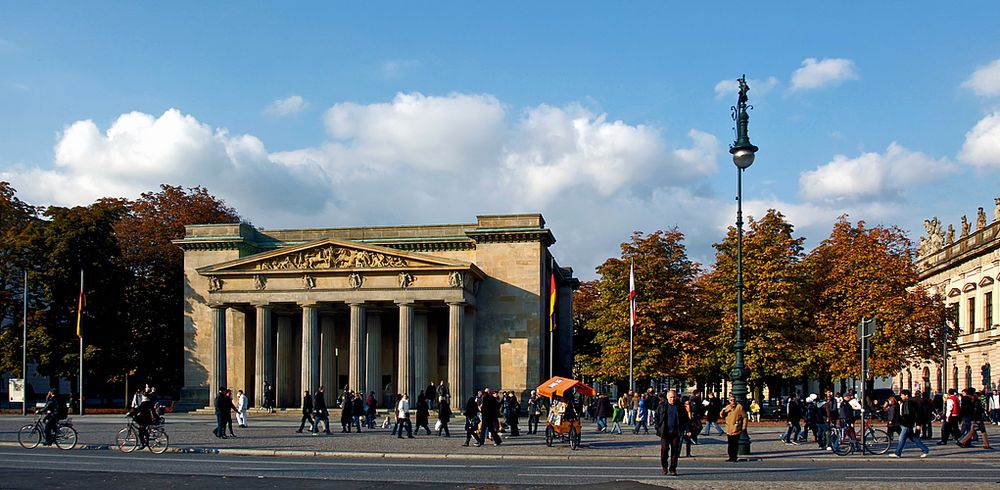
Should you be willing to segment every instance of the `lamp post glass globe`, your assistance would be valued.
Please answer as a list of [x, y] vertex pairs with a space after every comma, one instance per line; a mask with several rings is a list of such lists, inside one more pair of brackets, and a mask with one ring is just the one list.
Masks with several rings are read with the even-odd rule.
[[740, 148], [733, 152], [733, 162], [740, 170], [744, 170], [748, 168], [753, 164], [755, 157], [755, 152], [748, 148]]

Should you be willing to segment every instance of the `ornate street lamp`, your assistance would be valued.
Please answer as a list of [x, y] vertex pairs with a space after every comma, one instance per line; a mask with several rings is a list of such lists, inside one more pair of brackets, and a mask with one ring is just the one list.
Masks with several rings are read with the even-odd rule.
[[[743, 286], [742, 267], [742, 239], [743, 235], [742, 202], [742, 173], [753, 164], [758, 148], [750, 143], [747, 130], [749, 119], [747, 110], [753, 108], [747, 105], [749, 87], [744, 75], [739, 80], [739, 93], [738, 104], [732, 108], [732, 116], [736, 123], [736, 140], [730, 148], [734, 163], [737, 168], [737, 201], [738, 205], [736, 223], [738, 232], [737, 251], [737, 324], [734, 348], [735, 362], [729, 374], [732, 382], [732, 392], [739, 404], [749, 413], [747, 381], [747, 371], [744, 365], [743, 351], [745, 346], [742, 335], [743, 318], [742, 295]], [[738, 450], [738, 454], [749, 455], [751, 442], [748, 434], [745, 429], [740, 436]]]

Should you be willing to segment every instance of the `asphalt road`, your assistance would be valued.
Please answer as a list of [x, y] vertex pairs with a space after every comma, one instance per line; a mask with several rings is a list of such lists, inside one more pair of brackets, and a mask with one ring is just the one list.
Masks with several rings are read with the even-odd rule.
[[750, 460], [734, 464], [711, 461], [681, 460], [678, 478], [663, 476], [655, 461], [609, 460], [572, 460], [532, 461], [390, 458], [263, 457], [173, 453], [158, 455], [143, 453], [124, 454], [113, 451], [61, 451], [49, 448], [26, 450], [15, 447], [1, 447], [0, 452], [0, 488], [38, 488], [43, 481], [48, 488], [90, 487], [133, 488], [203, 487], [225, 482], [249, 488], [315, 488], [336, 482], [342, 488], [419, 487], [434, 484], [435, 488], [463, 488], [493, 486], [516, 488], [537, 488], [554, 485], [596, 485], [609, 488], [613, 482], [629, 481], [680, 488], [739, 486], [755, 481], [768, 487], [807, 488], [819, 482], [838, 482], [846, 488], [877, 485], [905, 484], [907, 488], [938, 488], [943, 485], [967, 488], [996, 488], [1000, 482], [1000, 463], [980, 462], [965, 463], [917, 458], [871, 461]]

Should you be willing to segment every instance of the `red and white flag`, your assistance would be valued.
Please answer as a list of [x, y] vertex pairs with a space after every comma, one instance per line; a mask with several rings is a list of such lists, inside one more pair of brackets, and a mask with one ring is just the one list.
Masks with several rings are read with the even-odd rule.
[[634, 333], [634, 329], [636, 317], [636, 299], [637, 293], [635, 285], [634, 267], [634, 263], [630, 263], [629, 290], [630, 325], [630, 330]]

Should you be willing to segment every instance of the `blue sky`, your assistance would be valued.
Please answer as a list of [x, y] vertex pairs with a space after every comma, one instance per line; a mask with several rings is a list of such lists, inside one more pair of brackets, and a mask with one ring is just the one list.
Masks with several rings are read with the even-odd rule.
[[677, 226], [688, 235], [690, 256], [708, 264], [714, 256], [711, 246], [734, 220], [735, 172], [726, 149], [733, 138], [729, 109], [735, 102], [734, 79], [746, 72], [751, 84], [751, 141], [762, 149], [744, 177], [744, 194], [750, 215], [774, 207], [785, 213], [812, 247], [825, 237], [838, 214], [914, 230], [913, 240], [923, 233], [922, 220], [937, 215], [947, 227], [982, 206], [992, 221], [1000, 167], [1000, 41], [995, 24], [1000, 8], [996, 2], [931, 3], [887, 2], [828, 4], [629, 2], [624, 5], [593, 2], [398, 2], [394, 3], [156, 2], [47, 3], [1, 2], [0, 17], [0, 179], [12, 181], [21, 198], [36, 204], [84, 205], [101, 196], [135, 196], [162, 183], [206, 186], [260, 227], [312, 227], [473, 221], [476, 214], [542, 211], [557, 238], [556, 256], [585, 278], [634, 231]]

